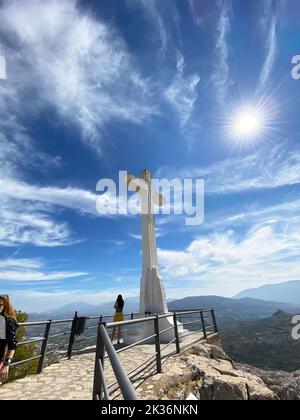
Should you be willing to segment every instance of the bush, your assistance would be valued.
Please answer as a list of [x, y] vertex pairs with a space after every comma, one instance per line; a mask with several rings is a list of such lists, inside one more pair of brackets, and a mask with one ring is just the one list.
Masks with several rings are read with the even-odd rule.
[[[9, 375], [8, 382], [14, 380], [19, 379], [31, 374], [36, 374], [39, 360], [35, 360], [12, 368], [11, 367]], [[19, 346], [16, 352], [14, 357], [13, 362], [18, 362], [38, 355], [39, 350], [39, 346], [35, 343], [31, 344]], [[18, 323], [25, 323], [28, 319], [28, 314], [19, 310], [17, 313], [17, 319]], [[20, 327], [17, 332], [18, 342], [22, 341], [26, 339], [26, 328]]]

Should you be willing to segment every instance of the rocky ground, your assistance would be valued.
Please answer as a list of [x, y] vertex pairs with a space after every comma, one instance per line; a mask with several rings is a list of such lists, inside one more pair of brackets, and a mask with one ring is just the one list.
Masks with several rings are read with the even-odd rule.
[[[140, 399], [169, 400], [183, 400], [187, 399], [210, 400], [300, 400], [300, 371], [292, 373], [276, 371], [265, 371], [246, 365], [238, 365], [233, 362], [224, 351], [217, 334], [210, 338], [208, 344], [200, 335], [198, 344], [191, 343], [186, 351], [174, 356], [175, 348], [174, 344], [165, 350], [161, 374], [156, 374], [155, 358], [147, 371], [143, 370], [135, 379], [134, 384]], [[45, 369], [43, 374], [30, 376], [5, 385], [0, 388], [0, 400], [90, 400], [92, 396], [92, 388], [95, 356], [93, 348], [84, 350], [84, 353], [69, 360], [64, 360]], [[126, 372], [130, 372], [137, 366], [144, 363], [154, 352], [153, 345], [143, 345], [120, 354], [121, 360]], [[116, 380], [107, 359], [105, 365], [105, 372], [108, 383], [112, 384]], [[113, 398], [120, 398], [120, 391], [117, 384]]]
[[271, 389], [279, 400], [300, 400], [300, 370], [291, 373], [280, 371], [267, 371], [256, 368], [251, 366], [243, 365], [238, 365], [239, 368], [244, 372], [253, 374], [262, 379], [267, 386]]
[[219, 341], [208, 344], [199, 344], [183, 354], [172, 357], [165, 363], [162, 374], [154, 376], [144, 383], [139, 392], [142, 399], [167, 399], [183, 400], [191, 397], [201, 400], [300, 400], [300, 372], [289, 373], [281, 372], [268, 372], [244, 365], [237, 365], [225, 354]]

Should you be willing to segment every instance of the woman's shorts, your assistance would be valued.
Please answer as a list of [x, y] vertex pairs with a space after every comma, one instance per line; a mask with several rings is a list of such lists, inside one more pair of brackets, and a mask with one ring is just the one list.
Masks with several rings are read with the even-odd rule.
[[123, 313], [119, 312], [118, 312], [116, 313], [115, 313], [114, 317], [113, 322], [119, 322], [124, 321], [124, 317]]

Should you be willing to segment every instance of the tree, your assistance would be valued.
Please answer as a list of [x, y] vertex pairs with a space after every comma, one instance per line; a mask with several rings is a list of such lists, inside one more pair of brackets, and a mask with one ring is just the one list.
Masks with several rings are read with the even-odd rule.
[[[19, 379], [31, 374], [36, 374], [38, 365], [38, 360], [34, 360], [11, 368], [10, 371], [8, 381]], [[32, 343], [28, 344], [19, 346], [15, 354], [13, 362], [17, 362], [28, 359], [37, 355], [39, 350], [37, 343]], [[19, 342], [24, 341], [27, 336], [27, 332], [25, 327], [19, 327], [17, 331], [17, 337]], [[28, 319], [28, 314], [21, 311], [17, 311], [17, 319], [18, 323], [25, 323]]]

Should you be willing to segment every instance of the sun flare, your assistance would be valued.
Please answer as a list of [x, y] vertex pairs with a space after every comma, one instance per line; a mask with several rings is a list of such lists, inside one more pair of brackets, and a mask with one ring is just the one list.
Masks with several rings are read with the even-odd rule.
[[232, 125], [233, 132], [237, 138], [247, 138], [255, 136], [259, 134], [263, 127], [263, 122], [261, 117], [255, 110], [247, 109], [240, 112], [234, 117]]
[[273, 135], [275, 130], [276, 110], [273, 102], [268, 98], [263, 98], [255, 104], [251, 103], [246, 104], [241, 102], [228, 108], [224, 118], [224, 124], [223, 128], [228, 139], [235, 144], [241, 146], [252, 145], [257, 142], [269, 140]]

